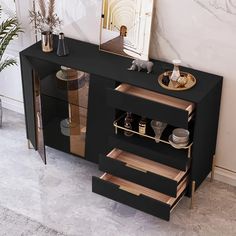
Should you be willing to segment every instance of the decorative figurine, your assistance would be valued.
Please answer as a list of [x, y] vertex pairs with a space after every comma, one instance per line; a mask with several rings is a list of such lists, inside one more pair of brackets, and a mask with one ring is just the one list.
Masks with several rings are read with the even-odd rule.
[[148, 74], [152, 72], [152, 69], [154, 65], [154, 63], [150, 61], [146, 61], [138, 59], [136, 59], [132, 61], [132, 65], [129, 69], [128, 67], [128, 70], [133, 71], [138, 70], [139, 72], [143, 69], [147, 70], [147, 72]]

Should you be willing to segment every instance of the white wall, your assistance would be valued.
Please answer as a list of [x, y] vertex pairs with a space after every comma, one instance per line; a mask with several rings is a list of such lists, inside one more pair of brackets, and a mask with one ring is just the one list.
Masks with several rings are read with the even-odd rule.
[[[20, 73], [20, 66], [13, 66], [15, 67], [10, 67], [3, 71], [0, 75], [0, 97], [2, 100], [3, 106], [21, 113], [24, 111], [23, 106], [23, 102], [22, 87]], [[9, 46], [6, 52], [5, 57], [13, 57], [18, 61], [18, 65], [20, 65], [19, 58], [19, 51], [28, 46], [33, 42], [32, 34], [29, 29], [29, 22], [27, 18], [28, 12], [29, 7], [31, 7], [30, 0], [21, 1], [20, 5], [18, 0], [16, 0], [16, 4], [15, 9], [12, 5], [13, 0], [9, 1], [10, 0], [0, 0], [0, 5], [2, 4], [3, 8], [8, 7], [7, 10], [10, 15], [10, 11], [16, 12], [21, 22], [24, 29], [24, 34], [20, 34], [20, 37], [12, 42]], [[4, 17], [8, 17], [5, 14]]]
[[[169, 61], [175, 58], [180, 58], [184, 65], [224, 76], [224, 83], [221, 109], [219, 133], [216, 156], [218, 169], [217, 168], [218, 178], [236, 185], [236, 143], [235, 139], [236, 129], [236, 110], [233, 108], [236, 101], [236, 96], [234, 89], [236, 86], [235, 69], [236, 41], [236, 0], [180, 0], [176, 1], [170, 0], [154, 0], [155, 4], [150, 53], [151, 57]], [[100, 14], [102, 6], [102, 0], [58, 0], [58, 14], [62, 17], [64, 24], [62, 29], [67, 36], [98, 44], [99, 40], [100, 18]], [[22, 100], [20, 84], [20, 80], [19, 69], [15, 68], [5, 72], [4, 77], [14, 77], [15, 83], [11, 83], [9, 79], [5, 78], [0, 84], [4, 83], [4, 92], [11, 97]], [[29, 2], [25, 1], [20, 1], [20, 14], [28, 33], [27, 38], [32, 40], [29, 36], [27, 14]]]

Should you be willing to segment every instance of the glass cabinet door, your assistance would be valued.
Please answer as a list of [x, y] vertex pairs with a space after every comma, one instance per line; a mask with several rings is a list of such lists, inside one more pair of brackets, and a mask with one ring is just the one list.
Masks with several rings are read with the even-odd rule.
[[36, 140], [37, 150], [43, 161], [46, 165], [46, 157], [44, 141], [43, 129], [42, 118], [41, 100], [40, 91], [40, 82], [39, 77], [35, 74], [37, 73], [33, 72], [33, 76], [34, 92], [34, 99], [35, 109], [34, 113], [35, 113], [36, 136]]
[[85, 149], [87, 118], [89, 83], [89, 74], [69, 68], [63, 67], [54, 74], [46, 77], [41, 80], [42, 105], [43, 113], [43, 122], [44, 128], [45, 144], [63, 151], [83, 157], [85, 156]]

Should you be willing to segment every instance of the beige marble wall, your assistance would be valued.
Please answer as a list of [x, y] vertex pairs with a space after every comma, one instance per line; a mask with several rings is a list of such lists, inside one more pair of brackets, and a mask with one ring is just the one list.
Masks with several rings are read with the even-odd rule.
[[166, 61], [170, 61], [174, 58], [180, 58], [183, 62], [187, 66], [224, 76], [223, 96], [222, 99], [219, 131], [216, 158], [217, 156], [217, 165], [236, 172], [236, 140], [235, 136], [236, 132], [236, 111], [235, 107], [236, 97], [235, 91], [236, 85], [236, 62], [235, 58], [236, 54], [236, 0], [180, 0], [176, 1], [170, 0], [157, 0], [155, 3], [155, 14], [153, 24], [153, 33], [150, 53], [152, 57], [161, 59]]
[[[155, 5], [152, 32], [150, 51], [150, 57], [160, 59], [166, 61], [170, 61], [175, 58], [181, 59], [184, 65], [224, 76], [224, 82], [219, 131], [217, 150], [217, 165], [236, 172], [236, 121], [236, 110], [233, 105], [236, 101], [235, 87], [236, 89], [236, 61], [234, 57], [236, 56], [236, 0], [155, 0]], [[102, 0], [89, 0], [85, 1], [79, 0], [72, 0], [73, 7], [69, 6], [68, 1], [60, 0], [63, 7], [59, 6], [64, 20], [64, 30], [66, 34], [72, 37], [98, 44], [99, 42], [100, 13]]]

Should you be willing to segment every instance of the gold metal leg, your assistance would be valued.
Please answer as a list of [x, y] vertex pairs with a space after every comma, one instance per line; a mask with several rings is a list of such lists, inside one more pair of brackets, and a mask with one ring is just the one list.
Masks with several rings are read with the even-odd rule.
[[193, 209], [194, 201], [195, 190], [196, 186], [196, 182], [194, 181], [192, 181], [192, 187], [191, 194], [191, 198], [190, 209]]
[[212, 165], [211, 178], [211, 182], [213, 182], [215, 173], [215, 159], [216, 159], [214, 155], [212, 163]]
[[32, 145], [31, 144], [30, 140], [26, 140], [29, 142], [27, 142], [28, 146], [28, 149], [33, 149]]

